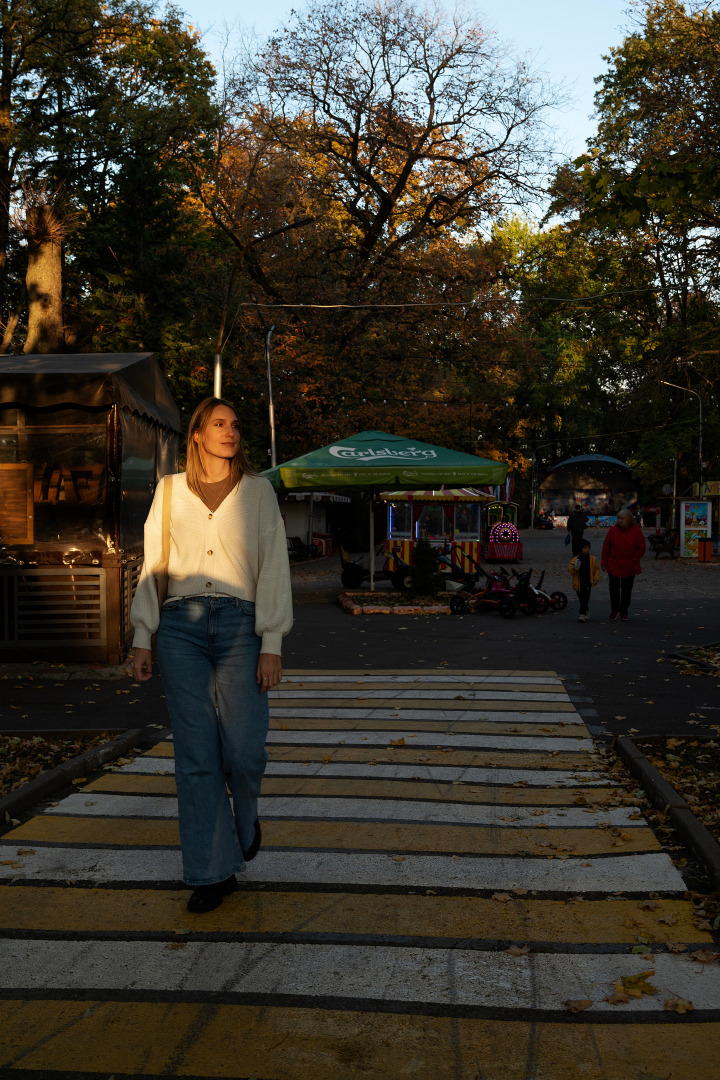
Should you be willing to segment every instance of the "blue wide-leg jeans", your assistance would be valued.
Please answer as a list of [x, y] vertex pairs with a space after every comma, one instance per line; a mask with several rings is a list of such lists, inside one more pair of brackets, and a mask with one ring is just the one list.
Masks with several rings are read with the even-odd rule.
[[[232, 597], [202, 597], [185, 597], [163, 606], [157, 638], [157, 652], [173, 734], [184, 883], [193, 887], [223, 881], [244, 867], [243, 850], [249, 850], [254, 837], [257, 803], [267, 759], [265, 744], [268, 728], [268, 693], [261, 693], [256, 680], [261, 641], [255, 632], [254, 603]], [[232, 795], [232, 808], [227, 792], [226, 783]]]

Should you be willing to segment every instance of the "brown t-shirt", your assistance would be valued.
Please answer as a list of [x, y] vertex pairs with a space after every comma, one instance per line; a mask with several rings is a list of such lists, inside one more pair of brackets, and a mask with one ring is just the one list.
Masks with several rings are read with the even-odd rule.
[[232, 490], [233, 486], [228, 476], [225, 479], [217, 482], [200, 482], [200, 498], [213, 514], [219, 507]]

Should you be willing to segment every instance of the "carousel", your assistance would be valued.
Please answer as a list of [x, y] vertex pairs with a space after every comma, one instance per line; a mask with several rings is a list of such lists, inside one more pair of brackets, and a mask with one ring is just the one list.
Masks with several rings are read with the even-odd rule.
[[523, 548], [517, 526], [518, 507], [515, 503], [497, 500], [491, 500], [483, 507], [481, 516], [482, 546], [483, 557], [488, 561], [518, 562], [523, 559]]

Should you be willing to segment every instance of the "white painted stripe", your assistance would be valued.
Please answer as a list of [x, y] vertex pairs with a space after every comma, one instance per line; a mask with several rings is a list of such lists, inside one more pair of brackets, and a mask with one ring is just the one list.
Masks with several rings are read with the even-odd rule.
[[1, 943], [0, 985], [6, 989], [80, 991], [170, 991], [293, 995], [461, 1005], [490, 1008], [515, 1008], [563, 1011], [567, 999], [591, 999], [595, 1013], [661, 1013], [667, 997], [683, 997], [692, 1001], [695, 1009], [720, 1009], [720, 966], [706, 966], [699, 977], [696, 965], [683, 957], [660, 953], [653, 961], [654, 972], [651, 981], [658, 991], [619, 1007], [604, 1001], [618, 978], [647, 971], [647, 961], [639, 956], [607, 954], [537, 954], [521, 957], [462, 949], [435, 949], [389, 946], [188, 941], [182, 950], [168, 950], [164, 942], [71, 941], [8, 939]]
[[380, 684], [407, 685], [428, 683], [463, 684], [471, 685], [484, 682], [512, 684], [540, 684], [562, 686], [562, 681], [556, 676], [546, 674], [534, 675], [528, 673], [495, 675], [491, 671], [480, 675], [432, 673], [413, 675], [394, 675], [390, 673], [386, 675], [355, 674], [349, 675], [309, 675], [283, 674], [283, 684], [301, 685], [311, 683], [334, 685], [339, 684], [367, 685]]
[[354, 699], [381, 700], [387, 702], [408, 700], [424, 700], [433, 701], [461, 699], [471, 701], [487, 701], [510, 700], [519, 704], [523, 701], [566, 702], [570, 700], [566, 692], [534, 692], [509, 688], [497, 690], [482, 690], [466, 689], [462, 695], [458, 695], [455, 690], [406, 690], [390, 691], [358, 688], [357, 690], [329, 689], [325, 691], [314, 689], [279, 690], [272, 694], [272, 701], [313, 699], [321, 706], [324, 698], [336, 700]]
[[[330, 851], [281, 851], [261, 850], [256, 859], [246, 867], [245, 878], [248, 882], [285, 884], [290, 888], [299, 883], [312, 886], [339, 885], [420, 888], [481, 889], [504, 890], [520, 888], [577, 894], [590, 891], [611, 892], [622, 891], [644, 896], [653, 891], [667, 891], [682, 896], [687, 885], [665, 852], [566, 860], [525, 857], [504, 857], [407, 854], [400, 863], [390, 854], [339, 853]], [[89, 847], [35, 846], [32, 854], [16, 857], [17, 845], [0, 845], [0, 864], [9, 858], [21, 866], [0, 865], [0, 881], [17, 879], [63, 881], [83, 880], [96, 883], [175, 882], [181, 877], [180, 849], [149, 848], [131, 849]]]
[[405, 740], [405, 748], [422, 747], [439, 747], [508, 750], [523, 750], [541, 753], [555, 751], [588, 753], [596, 750], [592, 739], [547, 737], [540, 733], [535, 736], [491, 735], [479, 733], [447, 732], [425, 732], [409, 733], [405, 731], [350, 731], [346, 730], [326, 731], [312, 729], [274, 730], [268, 733], [267, 742], [273, 744], [372, 746], [389, 747], [391, 740]]
[[[354, 820], [395, 823], [452, 824], [480, 826], [495, 825], [506, 827], [536, 827], [541, 823], [547, 827], [590, 828], [603, 824], [615, 825], [627, 828], [647, 826], [645, 820], [630, 820], [633, 807], [609, 808], [604, 812], [589, 812], [578, 807], [556, 808], [533, 814], [533, 807], [520, 807], [387, 799], [316, 798], [279, 796], [262, 796], [259, 801], [259, 812], [262, 819], [282, 818], [325, 821]], [[90, 793], [73, 793], [43, 813], [49, 815], [72, 815], [82, 817], [133, 817], [147, 819], [171, 819], [177, 817], [177, 801], [175, 797]]]
[[292, 718], [316, 718], [325, 719], [328, 727], [332, 727], [333, 721], [337, 719], [347, 719], [351, 720], [370, 719], [381, 721], [421, 721], [426, 720], [456, 723], [463, 722], [487, 722], [552, 724], [557, 722], [570, 723], [583, 723], [582, 718], [573, 710], [561, 711], [539, 710], [517, 710], [495, 711], [482, 708], [453, 710], [435, 709], [413, 709], [349, 708], [337, 707], [317, 708], [311, 705], [307, 707], [271, 706], [271, 714], [275, 719]]
[[[450, 783], [454, 781], [472, 784], [510, 785], [521, 781], [528, 786], [561, 787], [615, 786], [604, 773], [596, 771], [578, 771], [549, 768], [545, 770], [429, 765], [420, 763], [404, 765], [379, 763], [375, 765], [350, 763], [296, 762], [271, 761], [267, 763], [266, 776], [289, 776], [354, 777], [380, 779], [406, 779], [428, 780]], [[141, 757], [117, 771], [145, 775], [174, 775], [174, 760], [170, 758]]]

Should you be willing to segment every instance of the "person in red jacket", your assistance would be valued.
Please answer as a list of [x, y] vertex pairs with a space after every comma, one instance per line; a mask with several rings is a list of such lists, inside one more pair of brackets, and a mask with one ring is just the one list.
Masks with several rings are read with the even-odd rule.
[[635, 523], [634, 516], [630, 510], [620, 510], [617, 516], [617, 524], [611, 527], [606, 535], [602, 550], [601, 561], [602, 569], [609, 574], [609, 587], [611, 608], [610, 619], [614, 620], [619, 616], [622, 621], [628, 621], [628, 612], [635, 576], [641, 573], [640, 560], [646, 549], [646, 541], [641, 529]]

